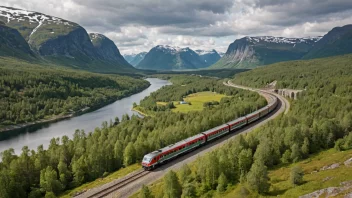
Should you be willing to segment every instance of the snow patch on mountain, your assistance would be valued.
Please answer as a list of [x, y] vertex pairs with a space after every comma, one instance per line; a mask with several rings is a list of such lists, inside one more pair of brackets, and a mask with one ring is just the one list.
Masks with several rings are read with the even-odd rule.
[[212, 50], [195, 50], [196, 53], [201, 56], [203, 55], [210, 54], [215, 54], [216, 52], [214, 49]]
[[190, 48], [186, 47], [188, 48], [182, 48], [174, 46], [164, 45], [159, 45], [155, 47], [157, 49], [162, 51], [166, 53], [177, 54], [175, 53], [186, 52], [191, 51]]
[[74, 26], [74, 24], [68, 21], [55, 17], [39, 13], [36, 12], [23, 10], [9, 7], [0, 6], [0, 16], [7, 18], [7, 23], [9, 23], [14, 20], [18, 21], [27, 21], [30, 23], [39, 23], [41, 26], [45, 20], [48, 24], [63, 24], [67, 26]]
[[271, 36], [264, 36], [252, 37], [246, 36], [248, 37], [244, 37], [250, 42], [257, 43], [261, 42], [276, 43], [281, 43], [290, 44], [294, 45], [299, 43], [318, 42], [322, 37], [323, 36], [314, 37], [296, 38], [275, 37]]

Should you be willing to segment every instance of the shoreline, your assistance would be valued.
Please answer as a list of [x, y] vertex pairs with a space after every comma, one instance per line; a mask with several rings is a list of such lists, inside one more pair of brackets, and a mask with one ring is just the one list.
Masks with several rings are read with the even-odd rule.
[[47, 124], [56, 122], [71, 118], [91, 112], [113, 103], [124, 98], [126, 98], [139, 93], [147, 89], [151, 85], [149, 82], [149, 85], [145, 87], [142, 87], [142, 89], [137, 91], [137, 92], [130, 93], [123, 97], [112, 100], [109, 100], [105, 102], [107, 103], [100, 104], [93, 107], [86, 107], [79, 110], [66, 115], [56, 116], [50, 117], [52, 118], [42, 119], [35, 121], [24, 123], [14, 125], [10, 125], [3, 128], [0, 128], [0, 133], [7, 133], [22, 130], [31, 127], [39, 125]]
[[[136, 109], [136, 107], [133, 107], [131, 110], [138, 113], [139, 114], [145, 117], [147, 117], [147, 116], [151, 116], [137, 109]], [[138, 106], [137, 106], [138, 107]]]

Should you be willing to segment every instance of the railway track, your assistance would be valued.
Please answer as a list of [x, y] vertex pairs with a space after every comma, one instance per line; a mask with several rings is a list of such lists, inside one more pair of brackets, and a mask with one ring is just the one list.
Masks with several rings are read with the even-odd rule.
[[119, 181], [112, 185], [99, 191], [87, 196], [87, 198], [99, 198], [104, 197], [114, 192], [130, 183], [139, 179], [149, 174], [151, 172], [142, 170], [130, 176], [123, 179], [124, 180]]

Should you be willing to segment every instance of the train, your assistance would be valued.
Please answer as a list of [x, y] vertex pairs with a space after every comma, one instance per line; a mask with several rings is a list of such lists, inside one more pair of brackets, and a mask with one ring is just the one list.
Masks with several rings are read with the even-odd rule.
[[221, 125], [198, 134], [165, 147], [147, 154], [143, 158], [142, 163], [142, 167], [146, 170], [153, 170], [158, 166], [176, 158], [181, 155], [196, 149], [207, 143], [224, 136], [229, 133], [231, 133], [251, 123], [256, 121], [265, 116], [271, 112], [275, 110], [278, 105], [278, 101], [277, 97], [272, 94], [268, 98], [268, 105], [262, 108], [247, 115]]

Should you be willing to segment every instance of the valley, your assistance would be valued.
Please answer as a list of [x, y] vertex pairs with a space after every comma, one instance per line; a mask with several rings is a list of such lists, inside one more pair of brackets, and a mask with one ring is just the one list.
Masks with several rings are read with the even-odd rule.
[[0, 198], [112, 197], [157, 198], [262, 197], [340, 197], [347, 198], [352, 196], [352, 87], [352, 28], [351, 21], [352, 3], [348, 1], [256, 1], [251, 2], [227, 0], [213, 1], [156, 1], [152, 0], [136, 2], [118, 0], [84, 1], [73, 0], [43, 1], [4, 0], [0, 6]]

